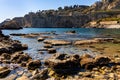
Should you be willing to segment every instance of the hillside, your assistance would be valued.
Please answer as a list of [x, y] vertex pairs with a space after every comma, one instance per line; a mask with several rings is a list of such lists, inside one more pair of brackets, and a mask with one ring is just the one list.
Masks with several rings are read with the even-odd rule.
[[93, 4], [94, 5], [89, 6], [81, 5], [65, 6], [64, 8], [60, 7], [59, 6], [58, 10], [44, 10], [40, 11], [40, 10], [36, 12], [31, 12], [27, 14], [23, 17], [16, 17], [11, 20], [6, 22], [6, 20], [3, 22], [2, 22], [0, 26], [4, 27], [5, 24], [7, 23], [7, 24], [12, 22], [16, 22], [16, 24], [20, 25], [18, 26], [27, 27], [58, 27], [56, 28], [62, 27], [66, 28], [73, 27], [86, 27], [86, 25], [89, 26], [88, 23], [92, 21], [99, 21], [105, 18], [117, 18], [117, 20], [120, 16], [119, 17], [120, 11], [120, 0], [101, 0], [103, 1], [98, 1]]

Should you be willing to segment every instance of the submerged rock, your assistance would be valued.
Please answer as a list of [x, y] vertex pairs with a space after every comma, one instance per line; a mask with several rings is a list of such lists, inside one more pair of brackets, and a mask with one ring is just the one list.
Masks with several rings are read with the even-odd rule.
[[79, 60], [79, 55], [74, 55], [60, 54], [57, 53], [52, 56], [52, 57], [45, 61], [45, 63], [49, 68], [53, 69], [56, 73], [63, 74], [69, 74], [74, 73], [78, 71], [78, 68], [80, 68], [80, 62], [79, 64], [80, 58]]

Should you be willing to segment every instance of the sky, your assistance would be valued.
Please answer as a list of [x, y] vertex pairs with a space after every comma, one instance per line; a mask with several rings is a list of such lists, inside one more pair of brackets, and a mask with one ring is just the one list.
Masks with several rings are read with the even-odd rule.
[[0, 0], [0, 22], [1, 22], [8, 18], [13, 19], [11, 18], [18, 17], [22, 17], [29, 12], [35, 12], [39, 10], [55, 9], [57, 9], [59, 7], [68, 6], [76, 4], [81, 5], [90, 5], [94, 3], [94, 2], [98, 0]]

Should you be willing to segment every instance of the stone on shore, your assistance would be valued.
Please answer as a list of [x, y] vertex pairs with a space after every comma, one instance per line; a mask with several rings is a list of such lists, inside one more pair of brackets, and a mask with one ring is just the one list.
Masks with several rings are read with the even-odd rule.
[[95, 64], [99, 66], [106, 65], [108, 65], [110, 63], [111, 59], [109, 57], [103, 56], [97, 56], [95, 59]]
[[9, 68], [5, 67], [0, 67], [0, 78], [3, 78], [7, 76], [11, 71]]
[[49, 77], [48, 74], [48, 69], [44, 69], [42, 70], [34, 75], [33, 75], [31, 79], [34, 80], [45, 80]]
[[29, 55], [28, 55], [24, 53], [17, 53], [13, 55], [11, 61], [15, 63], [19, 63], [26, 62], [32, 59], [31, 58]]
[[47, 66], [53, 70], [57, 73], [62, 74], [69, 74], [74, 73], [78, 71], [78, 68], [80, 68], [80, 62], [79, 64], [80, 58], [79, 60], [79, 55], [74, 55], [60, 54], [57, 53], [52, 56], [52, 57], [45, 61], [46, 66]]
[[80, 63], [81, 67], [82, 67], [87, 70], [87, 69], [91, 69], [95, 67], [96, 65], [94, 63], [94, 57], [88, 54], [83, 54], [80, 58]]
[[34, 70], [38, 68], [40, 68], [41, 64], [41, 61], [39, 60], [32, 60], [34, 61], [30, 61], [27, 65], [27, 68], [30, 70]]

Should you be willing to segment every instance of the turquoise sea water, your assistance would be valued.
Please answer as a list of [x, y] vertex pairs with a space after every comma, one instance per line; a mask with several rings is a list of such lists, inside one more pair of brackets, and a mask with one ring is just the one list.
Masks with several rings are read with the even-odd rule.
[[[72, 41], [72, 42], [76, 40], [87, 39], [96, 37], [100, 37], [104, 35], [111, 35], [109, 34], [119, 35], [120, 33], [120, 29], [104, 29], [88, 28], [22, 28], [24, 29], [16, 30], [3, 30], [3, 32], [5, 35], [9, 35], [13, 33], [26, 33], [24, 34], [31, 33], [36, 33], [51, 32], [53, 33], [54, 32], [55, 34], [46, 34], [45, 37], [46, 35], [49, 36], [53, 36], [54, 38], [52, 39], [60, 39], [65, 40]], [[12, 39], [21, 41], [23, 43], [28, 45], [29, 49], [23, 52], [29, 53], [28, 54], [34, 59], [38, 59], [43, 60], [49, 57], [50, 56], [52, 55], [50, 54], [49, 54], [46, 52], [43, 53], [45, 54], [40, 54], [38, 50], [44, 47], [42, 46], [44, 45], [43, 42], [39, 42], [38, 43], [37, 38], [25, 38], [18, 36], [11, 36]], [[67, 45], [69, 46], [55, 46], [56, 49], [58, 53], [64, 53], [75, 54], [73, 53], [77, 54], [81, 54], [88, 53], [92, 54], [94, 53], [90, 51], [92, 50], [87, 49], [83, 50], [77, 47], [72, 45]], [[77, 32], [74, 34], [66, 34], [67, 31], [72, 31], [70, 30], [74, 30]], [[56, 34], [57, 34], [58, 35], [54, 35]]]

